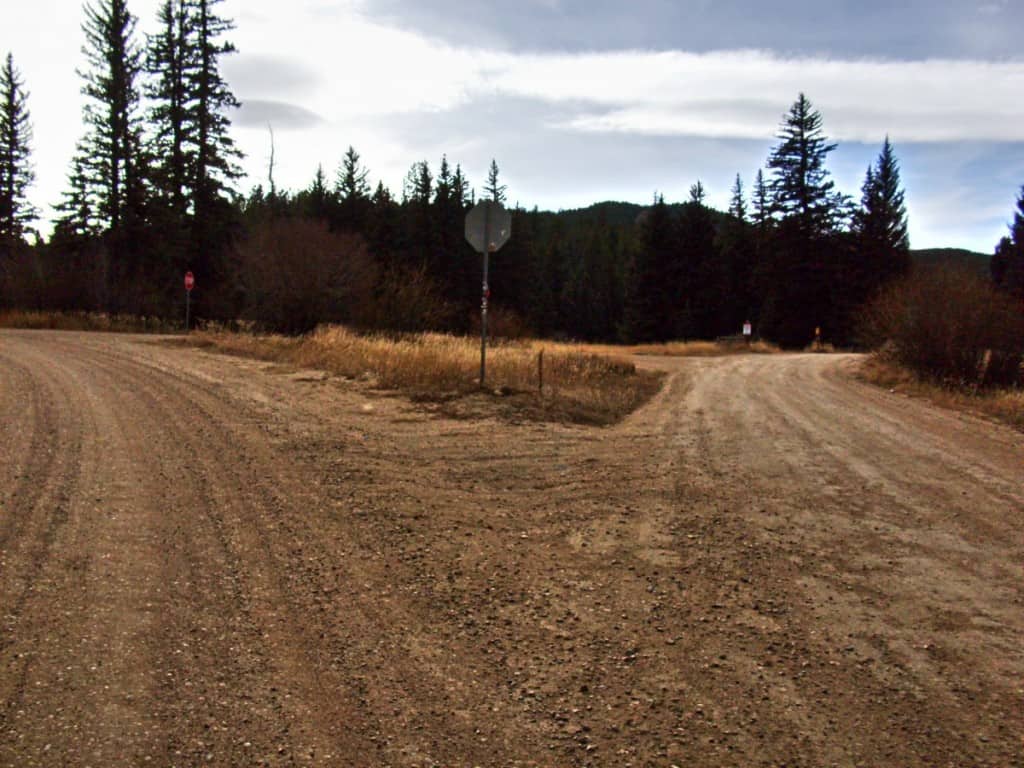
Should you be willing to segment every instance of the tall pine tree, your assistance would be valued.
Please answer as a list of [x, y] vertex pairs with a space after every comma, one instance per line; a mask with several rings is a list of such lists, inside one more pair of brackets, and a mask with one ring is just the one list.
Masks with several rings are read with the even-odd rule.
[[836, 191], [825, 164], [828, 155], [836, 148], [836, 144], [829, 143], [822, 130], [823, 118], [802, 92], [785, 117], [778, 136], [780, 142], [772, 151], [767, 165], [775, 174], [769, 185], [773, 207], [784, 219], [794, 219], [809, 237], [834, 232], [842, 221], [847, 205], [845, 197]]
[[191, 100], [186, 75], [194, 70], [197, 63], [190, 18], [180, 0], [165, 0], [159, 11], [160, 32], [148, 38], [146, 69], [151, 79], [144, 90], [152, 105], [149, 111], [148, 120], [152, 135], [151, 150], [155, 159], [154, 180], [157, 193], [180, 219], [184, 219], [191, 202], [191, 182], [195, 165], [195, 150], [190, 141], [192, 133], [188, 113]]
[[16, 247], [21, 241], [27, 225], [35, 218], [36, 211], [27, 198], [27, 191], [34, 179], [34, 172], [30, 161], [32, 132], [27, 104], [27, 96], [21, 76], [14, 66], [13, 56], [9, 52], [0, 73], [0, 272], [3, 268], [4, 261], [12, 256]]
[[138, 113], [139, 95], [137, 79], [141, 70], [141, 54], [135, 40], [136, 19], [128, 10], [125, 0], [97, 0], [86, 4], [83, 28], [86, 40], [83, 50], [89, 68], [79, 73], [84, 81], [82, 91], [87, 100], [83, 110], [86, 133], [79, 145], [73, 165], [72, 182], [82, 185], [76, 197], [83, 197], [101, 229], [117, 233], [132, 214], [129, 210], [130, 189], [139, 180], [141, 121]]
[[904, 192], [901, 187], [899, 168], [890, 142], [887, 136], [876, 164], [868, 169], [862, 189], [861, 208], [854, 214], [852, 227], [857, 272], [861, 273], [863, 299], [892, 278], [906, 274], [910, 268], [909, 240]]
[[223, 36], [235, 28], [233, 21], [218, 15], [215, 10], [224, 0], [185, 0], [183, 7], [189, 18], [188, 24], [194, 32], [195, 64], [187, 74], [191, 100], [190, 109], [196, 144], [195, 195], [196, 215], [200, 216], [200, 208], [208, 204], [221, 193], [230, 190], [233, 182], [242, 175], [236, 162], [242, 157], [229, 133], [231, 122], [228, 111], [241, 106], [220, 72], [220, 57], [237, 52], [232, 42], [222, 40]]
[[[194, 155], [190, 176], [192, 220], [190, 267], [208, 288], [226, 287], [228, 279], [225, 258], [234, 223], [229, 194], [241, 173], [237, 163], [241, 155], [229, 133], [231, 122], [229, 111], [241, 106], [220, 72], [221, 58], [237, 51], [232, 43], [222, 38], [235, 27], [233, 21], [218, 14], [217, 9], [224, 0], [182, 0], [181, 10], [185, 15], [189, 67], [185, 71], [187, 98], [186, 112]], [[197, 316], [232, 316], [237, 310], [228, 291], [224, 289], [197, 294]]]
[[826, 166], [827, 155], [835, 149], [823, 133], [821, 116], [802, 92], [785, 117], [778, 136], [780, 143], [773, 148], [767, 164], [774, 174], [769, 186], [773, 211], [780, 217], [778, 224], [767, 236], [761, 236], [767, 248], [758, 286], [764, 296], [762, 327], [768, 336], [787, 346], [802, 346], [814, 338], [816, 328], [821, 328], [827, 339], [839, 340], [843, 332], [845, 302], [840, 274], [841, 260], [836, 257], [847, 247], [836, 242], [841, 225], [847, 217], [848, 203], [846, 197], [837, 192]]

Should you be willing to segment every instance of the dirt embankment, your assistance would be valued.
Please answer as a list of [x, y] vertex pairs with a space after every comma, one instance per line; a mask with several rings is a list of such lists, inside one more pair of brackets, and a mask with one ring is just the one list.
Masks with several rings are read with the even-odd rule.
[[447, 419], [406, 401], [315, 375], [123, 337], [0, 331], [0, 765], [666, 766], [671, 765], [1009, 766], [1021, 764], [1024, 663], [1024, 435], [854, 383], [846, 370], [853, 358], [794, 355], [644, 362], [669, 370], [668, 384], [656, 400], [618, 427], [607, 429]]

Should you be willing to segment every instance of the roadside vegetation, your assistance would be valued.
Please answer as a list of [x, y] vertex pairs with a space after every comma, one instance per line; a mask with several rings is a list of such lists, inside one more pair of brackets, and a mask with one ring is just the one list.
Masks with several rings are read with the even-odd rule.
[[588, 344], [580, 345], [579, 349], [596, 354], [652, 356], [653, 357], [714, 357], [735, 354], [774, 354], [783, 351], [777, 346], [764, 340], [755, 340], [748, 343], [740, 338], [715, 341], [676, 341], [631, 345], [614, 345]]
[[62, 312], [27, 310], [0, 310], [0, 328], [39, 330], [50, 330], [164, 334], [180, 332], [182, 325], [157, 317], [110, 314], [95, 312]]
[[502, 417], [576, 422], [602, 425], [616, 422], [648, 401], [660, 388], [661, 374], [640, 370], [625, 358], [602, 355], [569, 345], [521, 341], [497, 341], [488, 348], [486, 390], [479, 385], [480, 348], [478, 339], [433, 333], [395, 335], [361, 334], [341, 326], [323, 326], [301, 337], [230, 332], [214, 328], [195, 332], [181, 342], [216, 351], [298, 367], [323, 370], [342, 377], [364, 381], [383, 389], [399, 391], [418, 400], [440, 404], [449, 414], [474, 414], [481, 395], [499, 404], [495, 412]]
[[860, 370], [860, 378], [864, 381], [902, 394], [925, 399], [943, 408], [975, 413], [992, 418], [1024, 431], [1024, 389], [1000, 388], [981, 390], [943, 385], [918, 375], [908, 368], [900, 364], [884, 353], [876, 353], [866, 359]]
[[949, 266], [923, 270], [884, 289], [863, 313], [861, 332], [864, 342], [876, 351], [861, 370], [866, 380], [904, 393], [926, 397], [940, 405], [985, 413], [1024, 429], [1024, 316], [1018, 300], [973, 271]]

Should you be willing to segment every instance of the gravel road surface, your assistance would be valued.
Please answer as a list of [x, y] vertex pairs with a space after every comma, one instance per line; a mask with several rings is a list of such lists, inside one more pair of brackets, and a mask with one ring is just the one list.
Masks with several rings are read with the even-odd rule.
[[0, 330], [0, 766], [964, 766], [1024, 766], [1024, 434], [857, 383], [855, 356], [778, 355], [641, 361], [669, 371], [665, 389], [646, 407], [615, 428], [454, 419], [360, 384], [127, 336]]

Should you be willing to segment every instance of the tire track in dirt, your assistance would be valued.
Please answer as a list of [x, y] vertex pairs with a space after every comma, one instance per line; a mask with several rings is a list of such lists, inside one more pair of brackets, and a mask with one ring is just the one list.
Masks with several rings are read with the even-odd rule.
[[[170, 499], [180, 518], [175, 536], [164, 538], [163, 547], [174, 547], [178, 556], [188, 561], [184, 569], [191, 586], [199, 586], [203, 596], [218, 601], [205, 609], [194, 593], [178, 592], [165, 606], [179, 630], [165, 633], [185, 642], [170, 648], [177, 657], [190, 645], [210, 645], [211, 624], [229, 637], [231, 642], [211, 642], [217, 650], [192, 660], [203, 662], [191, 668], [186, 664], [168, 678], [184, 678], [189, 689], [187, 704], [218, 701], [218, 705], [196, 708], [205, 711], [205, 719], [186, 709], [169, 718], [169, 727], [181, 737], [167, 747], [172, 759], [204, 760], [208, 754], [220, 762], [243, 763], [263, 752], [275, 764], [300, 764], [328, 759], [332, 753], [314, 731], [290, 733], [311, 712], [296, 713], [297, 700], [286, 703], [297, 670], [279, 671], [282, 659], [268, 659], [267, 633], [275, 629], [258, 621], [254, 605], [260, 588], [252, 566], [242, 558], [256, 553], [242, 546], [239, 503], [228, 496], [239, 491], [244, 497], [246, 484], [224, 464], [233, 458], [231, 438], [218, 435], [193, 400], [173, 396], [163, 380], [152, 378], [153, 371], [103, 356], [87, 360], [98, 388], [132, 393], [123, 408], [127, 424], [159, 424], [166, 435], [150, 436], [147, 448], [168, 465], [173, 478], [163, 469], [156, 492]], [[321, 718], [338, 711], [329, 699], [321, 696]], [[261, 710], [269, 711], [270, 722], [253, 724]], [[218, 706], [228, 700], [244, 699], [242, 705]], [[195, 614], [199, 614], [201, 636], [195, 637]], [[170, 701], [183, 701], [180, 689]], [[183, 629], [191, 627], [191, 635], [180, 636]], [[330, 730], [336, 730], [344, 718], [339, 718]], [[231, 691], [216, 690], [230, 684]], [[211, 687], [207, 680], [222, 681]], [[195, 539], [209, 538], [205, 545]]]
[[[39, 387], [33, 388], [28, 384], [36, 379], [30, 367], [13, 362], [5, 351], [0, 351], [6, 369], [20, 372], [17, 386], [23, 386], [22, 398], [32, 403], [29, 447], [23, 464], [16, 459], [11, 464], [21, 466], [19, 478], [5, 514], [0, 551], [0, 610], [4, 630], [0, 640], [0, 655], [9, 670], [0, 681], [0, 735], [7, 731], [24, 698], [30, 670], [37, 660], [38, 650], [34, 644], [18, 643], [21, 637], [39, 633], [27, 608], [37, 595], [51, 587], [46, 575], [57, 540], [68, 520], [70, 504], [80, 480], [83, 413], [75, 408], [69, 423], [63, 424], [55, 417], [59, 408], [70, 400], [73, 391], [58, 377], [42, 377]], [[18, 421], [3, 419], [3, 452], [17, 453], [22, 443], [18, 438], [23, 435], [6, 433]]]
[[52, 422], [53, 400], [48, 389], [41, 391], [35, 387], [29, 370], [3, 354], [0, 348], [0, 375], [4, 376], [0, 384], [0, 411], [7, 416], [1, 426], [3, 445], [28, 445], [27, 451], [9, 456], [2, 468], [4, 473], [0, 482], [3, 515], [0, 519], [0, 551], [5, 550], [9, 541], [18, 537], [28, 515], [13, 513], [16, 502], [20, 510], [33, 508], [39, 495], [43, 492], [43, 484], [38, 480], [51, 474], [55, 456], [47, 443], [46, 424]]
[[[446, 740], [459, 745], [453, 756], [467, 760], [475, 751], [480, 761], [494, 755], [495, 744], [479, 747], [482, 722], [464, 726], [452, 720], [442, 703], [448, 696], [444, 683], [459, 674], [455, 669], [439, 674], [408, 648], [382, 646], [380, 641], [393, 633], [395, 628], [414, 625], [417, 620], [406, 607], [389, 600], [386, 614], [374, 591], [362, 597], [360, 585], [387, 582], [386, 572], [359, 555], [380, 545], [349, 526], [332, 526], [318, 530], [314, 514], [318, 501], [311, 492], [316, 482], [295, 467], [291, 478], [276, 470], [281, 460], [259, 440], [247, 439], [236, 430], [240, 421], [235, 411], [225, 419], [223, 412], [223, 395], [208, 384], [191, 382], [170, 371], [163, 371], [208, 423], [243, 439], [225, 441], [216, 452], [229, 457], [235, 445], [246, 444], [245, 456], [226, 463], [232, 467], [250, 464], [261, 469], [239, 486], [249, 490], [250, 504], [261, 513], [253, 518], [256, 536], [249, 548], [263, 547], [278, 594], [288, 596], [293, 614], [289, 618], [290, 627], [314, 625], [315, 633], [293, 634], [281, 642], [294, 644], [323, 678], [334, 681], [336, 688], [352, 687], [363, 714], [349, 712], [335, 720], [354, 726], [367, 717], [378, 724], [363, 731], [381, 733], [380, 720], [393, 720], [396, 712], [418, 712], [407, 726], [414, 732], [446, 732]], [[323, 680], [306, 693], [323, 708], [338, 694]], [[377, 739], [384, 753], [401, 759], [401, 751], [414, 752], [416, 748], [408, 744], [388, 745]], [[338, 671], [365, 668], [369, 659], [375, 668], [372, 682]], [[341, 553], [323, 545], [325, 540], [345, 541]], [[422, 712], [423, 700], [437, 702], [434, 712]], [[343, 625], [337, 621], [338, 613], [346, 617]], [[340, 596], [344, 601], [340, 607], [335, 603]], [[517, 740], [507, 737], [510, 747]], [[294, 514], [301, 508], [307, 515]]]
[[[118, 423], [119, 407], [123, 401], [116, 389], [109, 389], [74, 355], [55, 354], [43, 335], [29, 339], [20, 355], [33, 360], [32, 373], [40, 381], [60, 381], [69, 396], [57, 406], [47, 430], [69, 430], [80, 449], [72, 456], [61, 455], [61, 464], [71, 461], [78, 480], [51, 556], [42, 564], [24, 609], [24, 624], [12, 638], [19, 656], [33, 661], [24, 671], [28, 687], [7, 703], [16, 712], [0, 736], [0, 756], [17, 757], [16, 765], [84, 764], [123, 761], [139, 764], [153, 758], [158, 738], [144, 692], [156, 670], [153, 654], [147, 654], [147, 631], [152, 625], [152, 603], [160, 598], [145, 537], [148, 526], [135, 520], [148, 504], [132, 505], [132, 490], [140, 479], [124, 459], [134, 453]], [[35, 722], [47, 722], [46, 742], [35, 743], [29, 738]], [[60, 444], [50, 448], [60, 455]]]
[[[365, 681], [354, 686], [363, 709], [393, 720], [395, 710], [414, 712], [421, 707], [419, 699], [443, 701], [447, 694], [436, 673], [430, 673], [402, 648], [382, 649], [379, 640], [393, 632], [393, 627], [410, 625], [416, 620], [390, 605], [387, 617], [381, 616], [371, 597], [343, 607], [347, 625], [338, 638], [337, 619], [327, 612], [327, 596], [344, 594], [368, 578], [378, 583], [387, 578], [381, 574], [351, 573], [352, 552], [363, 549], [356, 540], [347, 550], [346, 566], [325, 571], [322, 564], [342, 561], [320, 546], [321, 534], [314, 531], [292, 510], [316, 508], [308, 487], [300, 487], [276, 471], [280, 458], [262, 448], [261, 442], [252, 440], [237, 428], [249, 420], [234, 410], [225, 423], [222, 415], [224, 393], [213, 391], [208, 383], [187, 380], [172, 371], [155, 369], [114, 354], [104, 354], [101, 365], [133, 381], [134, 388], [149, 388], [152, 396], [175, 401], [171, 409], [179, 414], [194, 412], [202, 439], [188, 438], [194, 455], [216, 454], [220, 463], [217, 472], [244, 496], [252, 535], [247, 537], [245, 524], [239, 520], [229, 527], [239, 535], [236, 550], [263, 557], [265, 584], [252, 590], [277, 594], [273, 602], [292, 612], [283, 623], [291, 632], [268, 643], [280, 657], [294, 648], [299, 654], [296, 670], [307, 664], [317, 669], [317, 676], [300, 693], [305, 700], [316, 701], [315, 711], [326, 713], [336, 709], [337, 690], [328, 692], [323, 676], [331, 677], [334, 671], [317, 662], [325, 657], [341, 660], [327, 666], [355, 669], [366, 667], [366, 659], [374, 659], [374, 700], [367, 696]], [[411, 725], [413, 731], [447, 732], [447, 741], [459, 744], [456, 756], [465, 757], [477, 751], [481, 760], [494, 753], [494, 744], [479, 747], [480, 722], [459, 727], [439, 706], [436, 713], [420, 713]], [[318, 729], [328, 734], [341, 722], [355, 727], [364, 716], [350, 711]], [[319, 622], [319, 631], [308, 637], [294, 630]], [[259, 472], [242, 477], [234, 467], [255, 466]], [[232, 509], [230, 501], [219, 500], [219, 508]], [[301, 607], [292, 605], [300, 596], [306, 598]], [[381, 732], [377, 727], [365, 732]]]

